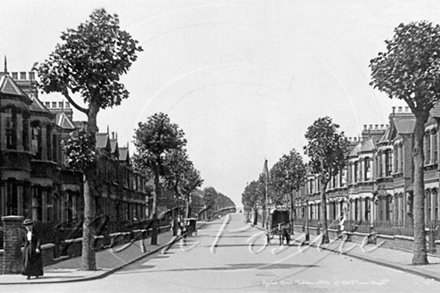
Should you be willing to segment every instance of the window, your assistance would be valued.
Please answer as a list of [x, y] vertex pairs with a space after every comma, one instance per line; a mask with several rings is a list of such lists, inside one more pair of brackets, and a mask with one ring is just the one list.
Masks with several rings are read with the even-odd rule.
[[367, 181], [371, 179], [371, 161], [369, 157], [366, 157], [364, 160], [364, 180]]
[[52, 102], [52, 108], [56, 108], [56, 102]]
[[8, 182], [6, 185], [6, 215], [18, 215], [18, 195], [17, 184], [14, 182]]
[[431, 137], [430, 133], [427, 133], [425, 136], [425, 164], [430, 164], [431, 160]]
[[433, 163], [437, 163], [438, 161], [438, 136], [437, 132], [435, 132], [432, 137], [433, 153], [433, 157], [432, 159]]
[[359, 163], [357, 160], [354, 164], [354, 182], [358, 182], [359, 180]]
[[35, 80], [35, 72], [29, 72], [29, 79], [31, 80]]
[[26, 72], [20, 72], [20, 79], [22, 80], [26, 80]]
[[65, 108], [70, 108], [70, 103], [69, 102], [65, 102]]
[[366, 197], [368, 198], [365, 198], [365, 210], [364, 208], [365, 214], [365, 220], [367, 221], [369, 220], [370, 210], [370, 198]]
[[48, 108], [50, 108], [50, 102], [45, 102], [45, 106]]
[[376, 158], [377, 174], [377, 175], [380, 179], [383, 175], [382, 157], [382, 154], [383, 153], [379, 152]]
[[35, 153], [37, 159], [41, 159], [41, 151], [42, 153], [41, 144], [41, 130], [38, 123], [35, 123], [32, 128], [31, 139], [31, 143], [32, 147], [31, 151]]
[[388, 149], [385, 154], [385, 176], [391, 176], [392, 170], [393, 155], [392, 150], [390, 150]]
[[12, 72], [12, 78], [15, 80], [19, 79], [18, 78], [18, 73], [16, 72]]
[[50, 126], [49, 125], [46, 129], [46, 152], [47, 160], [53, 160], [52, 155], [52, 146], [51, 133], [52, 131]]
[[6, 147], [9, 149], [16, 149], [17, 147], [17, 114], [15, 110], [16, 109], [8, 108], [6, 114], [7, 112], [5, 130]]
[[399, 160], [399, 149], [398, 145], [395, 145], [394, 148], [394, 173], [397, 173], [398, 172]]
[[61, 101], [62, 102], [58, 102], [59, 107], [58, 105], [58, 107], [62, 109], [63, 107], [63, 102]]
[[29, 150], [29, 120], [26, 113], [22, 115], [24, 115], [25, 116], [22, 121], [22, 137], [23, 149], [27, 151]]
[[35, 187], [33, 188], [32, 189], [32, 200], [33, 216], [34, 220], [38, 221], [42, 221], [43, 219], [43, 213], [42, 215], [43, 208], [42, 195], [42, 191], [39, 189]]

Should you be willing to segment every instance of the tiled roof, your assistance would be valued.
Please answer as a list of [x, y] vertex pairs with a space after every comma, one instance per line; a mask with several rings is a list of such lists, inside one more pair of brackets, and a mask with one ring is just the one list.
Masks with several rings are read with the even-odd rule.
[[127, 161], [128, 163], [129, 157], [129, 151], [128, 147], [123, 147], [125, 148], [119, 148], [119, 161]]
[[101, 148], [106, 148], [108, 147], [109, 139], [109, 135], [106, 133], [97, 133], [96, 136], [96, 145], [97, 147], [103, 149]]
[[117, 150], [118, 146], [117, 139], [110, 139], [110, 141], [111, 153], [115, 153]]
[[52, 114], [43, 104], [39, 99], [34, 96], [31, 96], [32, 103], [29, 110], [37, 112], [47, 113], [52, 115]]
[[353, 149], [350, 153], [349, 156], [349, 157], [353, 157], [357, 156], [361, 149], [362, 145], [362, 143], [358, 143]]
[[409, 134], [413, 133], [414, 128], [416, 119], [414, 118], [416, 117], [405, 117], [404, 119], [400, 119], [396, 117], [394, 120], [394, 124], [398, 133], [401, 134]]
[[363, 142], [361, 148], [360, 147], [360, 152], [373, 152], [376, 148], [376, 146], [372, 138], [369, 138]]
[[69, 119], [65, 113], [61, 112], [56, 114], [56, 124], [64, 129], [70, 129], [72, 130], [76, 128], [73, 122]]
[[391, 127], [388, 127], [385, 132], [384, 134], [378, 142], [378, 144], [381, 144], [390, 142], [390, 139]]
[[13, 95], [25, 97], [28, 97], [24, 92], [15, 82], [8, 74], [4, 74], [0, 79], [0, 93], [8, 94]]

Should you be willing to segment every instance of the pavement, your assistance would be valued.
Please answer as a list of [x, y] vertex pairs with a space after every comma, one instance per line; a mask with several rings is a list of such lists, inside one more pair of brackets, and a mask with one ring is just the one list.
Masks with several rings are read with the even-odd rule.
[[[44, 266], [44, 275], [38, 278], [32, 277], [28, 281], [25, 276], [18, 274], [10, 274], [0, 275], [0, 285], [14, 285], [60, 283], [84, 281], [94, 280], [103, 278], [131, 264], [149, 256], [159, 252], [163, 249], [168, 249], [174, 243], [180, 240], [182, 236], [172, 236], [172, 231], [167, 231], [158, 235], [157, 245], [151, 245], [151, 239], [149, 238], [143, 240], [139, 240], [105, 250], [100, 251], [96, 253], [97, 270], [93, 271], [85, 271], [80, 269], [81, 265], [81, 257], [76, 257], [67, 259], [48, 266]], [[203, 222], [197, 222], [197, 230], [206, 224]]]
[[[145, 239], [142, 243], [138, 241], [117, 247], [112, 250], [105, 250], [97, 252], [97, 265], [98, 269], [95, 271], [80, 271], [81, 257], [71, 258], [49, 266], [44, 267], [44, 276], [37, 279], [33, 278], [26, 280], [26, 277], [18, 274], [4, 275], [0, 275], [0, 285], [27, 284], [39, 284], [73, 282], [94, 280], [103, 278], [127, 266], [148, 256], [168, 248], [174, 243], [180, 240], [180, 237], [173, 237], [171, 230], [158, 235], [158, 245], [150, 245], [150, 239]], [[363, 245], [351, 242], [345, 242], [340, 238], [336, 240], [331, 240], [330, 244], [320, 245], [318, 236], [310, 235], [310, 242], [304, 242], [305, 235], [301, 233], [295, 233], [290, 244], [303, 250], [310, 249], [316, 249], [329, 251], [346, 256], [420, 276], [440, 282], [440, 257], [432, 255], [428, 255], [429, 265], [417, 266], [411, 264], [413, 252], [383, 248], [371, 244]], [[197, 222], [197, 229], [202, 228], [206, 223], [201, 223]], [[278, 239], [273, 239], [271, 246], [278, 245]]]

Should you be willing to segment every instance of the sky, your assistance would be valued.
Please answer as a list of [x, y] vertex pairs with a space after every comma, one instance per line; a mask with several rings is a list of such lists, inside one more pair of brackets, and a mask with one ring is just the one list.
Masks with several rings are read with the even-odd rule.
[[[241, 196], [247, 183], [258, 179], [266, 158], [270, 169], [283, 155], [294, 149], [303, 155], [303, 148], [307, 143], [304, 136], [309, 126], [320, 117], [329, 116], [348, 137], [358, 137], [365, 125], [387, 124], [393, 106], [405, 106], [402, 102], [391, 99], [371, 86], [369, 62], [386, 49], [384, 40], [392, 38], [394, 28], [400, 24], [424, 20], [440, 24], [440, 1], [355, 0], [223, 1], [181, 1], [161, 0], [154, 1], [36, 0], [2, 0], [0, 56], [7, 56], [8, 71], [29, 71], [35, 62], [44, 62], [60, 40], [61, 33], [86, 21], [94, 9], [105, 8], [107, 12], [119, 15], [121, 28], [131, 34], [144, 49], [130, 70], [122, 79], [131, 96], [119, 106], [101, 111], [98, 116], [98, 125], [101, 132], [117, 132], [119, 146], [129, 145], [131, 154], [136, 151], [132, 143], [135, 128], [155, 113], [163, 112], [186, 133], [188, 155], [205, 180], [202, 188], [211, 186], [241, 206]], [[75, 111], [74, 120], [86, 120], [84, 116]], [[40, 94], [41, 99], [51, 100], [47, 95]]]

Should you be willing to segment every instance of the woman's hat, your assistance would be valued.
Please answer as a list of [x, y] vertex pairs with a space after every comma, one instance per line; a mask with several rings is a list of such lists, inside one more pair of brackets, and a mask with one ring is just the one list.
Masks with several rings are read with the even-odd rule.
[[33, 225], [33, 221], [30, 219], [26, 219], [25, 221], [24, 219], [23, 225], [25, 226], [29, 226]]

